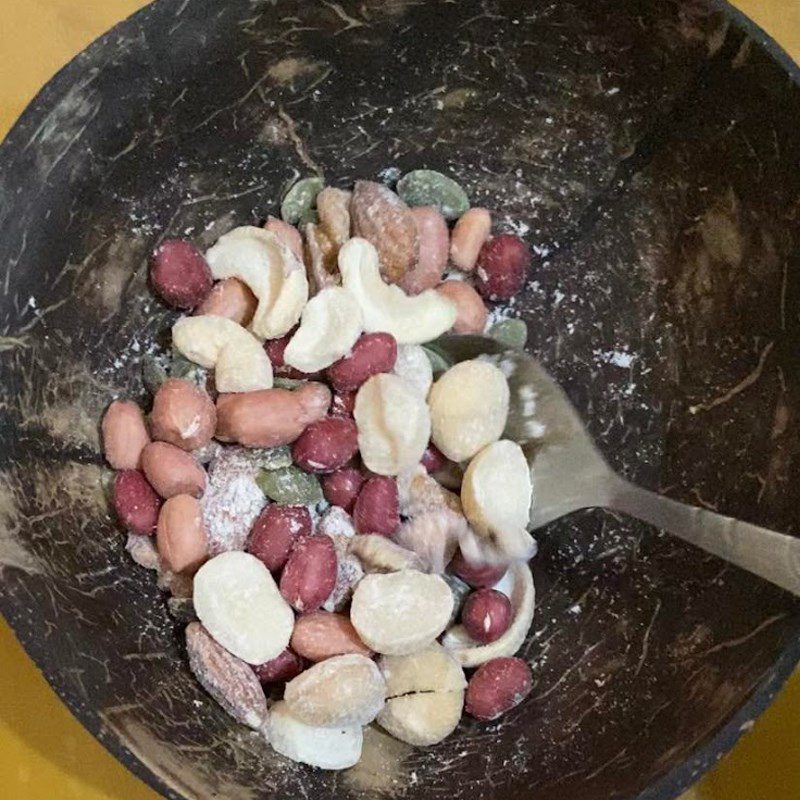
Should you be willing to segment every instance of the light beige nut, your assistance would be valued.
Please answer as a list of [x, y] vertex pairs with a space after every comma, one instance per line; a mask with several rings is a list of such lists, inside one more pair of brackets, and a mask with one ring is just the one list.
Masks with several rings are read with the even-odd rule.
[[257, 307], [257, 300], [248, 287], [242, 282], [235, 278], [229, 278], [216, 283], [205, 299], [195, 310], [195, 315], [209, 315], [225, 317], [240, 325], [247, 327], [252, 319]]
[[300, 722], [289, 710], [285, 701], [279, 701], [271, 707], [268, 719], [264, 729], [265, 736], [275, 751], [291, 760], [327, 770], [346, 769], [355, 765], [360, 760], [363, 741], [363, 733], [361, 725], [343, 726], [338, 728], [313, 726]]
[[216, 316], [204, 315], [183, 318], [177, 321], [172, 328], [173, 345], [186, 358], [203, 367], [215, 369], [215, 383], [218, 391], [227, 393], [252, 391], [271, 388], [273, 384], [272, 366], [260, 342], [243, 327], [229, 319]]
[[216, 641], [234, 655], [250, 664], [261, 664], [275, 658], [288, 646], [294, 623], [294, 615], [291, 608], [281, 595], [270, 573], [261, 561], [250, 554], [238, 551], [229, 551], [221, 554], [206, 562], [194, 576], [193, 601], [198, 618]]
[[253, 226], [241, 226], [223, 235], [206, 253], [206, 258], [215, 279], [237, 278], [246, 284], [258, 300], [258, 306], [249, 328], [258, 339], [278, 338], [288, 332], [297, 322], [308, 297], [308, 284], [304, 266], [284, 240], [271, 231]]
[[316, 196], [316, 206], [321, 225], [337, 251], [350, 237], [351, 222], [349, 210], [351, 199], [351, 192], [332, 187], [326, 187]]
[[290, 644], [295, 653], [308, 660], [316, 663], [335, 656], [353, 653], [371, 657], [371, 651], [361, 640], [347, 615], [318, 610], [301, 615], [296, 621]]
[[358, 444], [364, 464], [372, 471], [381, 475], [396, 475], [418, 464], [430, 439], [431, 429], [430, 415], [425, 400], [417, 390], [404, 379], [389, 373], [382, 373], [369, 378], [358, 391], [354, 408], [354, 416], [358, 430]]
[[356, 181], [352, 195], [350, 209], [353, 233], [371, 243], [377, 250], [380, 256], [381, 275], [390, 283], [397, 283], [413, 266], [417, 259], [419, 243], [416, 224], [409, 208], [396, 194], [382, 184], [366, 181]]
[[139, 469], [142, 451], [150, 441], [149, 435], [142, 410], [135, 402], [126, 400], [115, 400], [109, 406], [103, 417], [101, 428], [104, 454], [109, 464], [115, 469]]
[[286, 364], [306, 373], [316, 372], [329, 366], [349, 352], [363, 331], [361, 311], [355, 299], [347, 290], [340, 287], [333, 286], [322, 289], [310, 300], [303, 310], [300, 325], [284, 350], [284, 360]]
[[164, 566], [174, 573], [193, 573], [208, 557], [208, 537], [203, 521], [202, 511], [199, 501], [190, 495], [180, 494], [168, 499], [162, 506], [159, 513], [156, 536], [159, 555]]
[[404, 522], [395, 534], [394, 540], [396, 544], [416, 554], [422, 566], [417, 568], [436, 574], [441, 574], [453, 558], [464, 530], [469, 526], [466, 519], [448, 508], [440, 508], [424, 512]]
[[450, 255], [452, 263], [460, 269], [468, 272], [473, 270], [476, 264], [481, 247], [490, 236], [492, 223], [490, 212], [484, 208], [474, 207], [466, 211], [455, 224], [451, 237], [450, 248]]
[[329, 658], [309, 668], [288, 683], [284, 693], [284, 700], [291, 714], [305, 724], [326, 727], [339, 727], [367, 724], [372, 721], [384, 705], [385, 691], [385, 681], [380, 671], [371, 659], [359, 654], [348, 654]]
[[428, 393], [433, 382], [433, 372], [431, 363], [421, 345], [408, 344], [399, 346], [395, 363], [392, 373], [406, 380], [417, 389], [423, 398], [427, 398]]
[[380, 572], [394, 572], [406, 569], [425, 570], [425, 565], [418, 555], [410, 550], [397, 544], [386, 537], [378, 534], [355, 535], [349, 542], [348, 552], [357, 556], [364, 569], [367, 573]]
[[507, 575], [495, 588], [504, 591], [511, 601], [513, 612], [512, 622], [507, 630], [500, 638], [489, 644], [479, 644], [471, 639], [462, 625], [457, 625], [449, 629], [442, 640], [442, 644], [464, 668], [472, 668], [498, 657], [514, 656], [523, 644], [532, 623], [535, 603], [535, 589], [530, 569], [526, 563], [515, 563], [510, 566]]
[[393, 335], [399, 344], [420, 344], [433, 340], [450, 329], [457, 318], [455, 305], [432, 289], [411, 297], [397, 286], [385, 283], [380, 274], [378, 252], [369, 242], [361, 238], [352, 238], [340, 249], [338, 260], [343, 286], [352, 293], [361, 309], [363, 316], [364, 330], [368, 332], [387, 332]]
[[453, 608], [453, 596], [445, 581], [438, 576], [410, 570], [384, 574], [366, 575], [354, 590], [351, 608], [351, 620], [362, 640], [375, 652], [392, 655], [403, 655], [412, 653], [429, 646], [446, 627]]
[[428, 396], [431, 418], [433, 442], [446, 457], [457, 462], [471, 458], [483, 448], [501, 437], [508, 417], [510, 393], [507, 381], [502, 372], [493, 364], [479, 360], [461, 361], [449, 369], [433, 384]]
[[[472, 459], [465, 473], [461, 491], [461, 501], [465, 515], [475, 533], [486, 541], [502, 558], [498, 560], [524, 560], [531, 557], [535, 549], [535, 542], [527, 531], [533, 491], [530, 468], [521, 447], [516, 443], [509, 440], [500, 440], [487, 446]], [[487, 559], [465, 551], [465, 556], [479, 562]]]
[[205, 471], [191, 454], [180, 448], [165, 442], [154, 442], [147, 445], [142, 453], [142, 469], [148, 481], [162, 498], [167, 498], [184, 493], [198, 498], [203, 494], [207, 481]]
[[268, 715], [266, 699], [258, 678], [249, 666], [220, 646], [198, 622], [191, 622], [186, 629], [186, 644], [190, 668], [200, 684], [223, 709], [239, 722], [257, 730], [262, 728]]
[[437, 642], [424, 650], [408, 656], [381, 656], [378, 665], [386, 681], [386, 704], [376, 719], [381, 726], [398, 739], [417, 746], [431, 745], [441, 741], [453, 731], [459, 722], [467, 682], [462, 668], [456, 659]]

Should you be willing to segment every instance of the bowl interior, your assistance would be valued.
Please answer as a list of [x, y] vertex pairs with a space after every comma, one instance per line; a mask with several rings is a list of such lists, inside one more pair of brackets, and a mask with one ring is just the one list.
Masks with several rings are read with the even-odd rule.
[[259, 737], [232, 723], [198, 686], [186, 667], [180, 635], [150, 574], [132, 565], [107, 510], [96, 422], [109, 399], [123, 393], [145, 401], [138, 362], [173, 318], [146, 291], [146, 254], [165, 235], [188, 236], [204, 247], [229, 228], [273, 214], [286, 181], [319, 170], [335, 186], [424, 166], [449, 172], [496, 215], [496, 229], [521, 232], [537, 252], [530, 284], [515, 308], [529, 324], [530, 348], [567, 389], [612, 465], [634, 480], [680, 499], [788, 532], [800, 526], [798, 318], [800, 283], [800, 91], [781, 66], [724, 14], [696, 1], [574, 0], [564, 3], [384, 0], [302, 3], [297, 0], [160, 0], [88, 49], [46, 87], [0, 149], [0, 352], [0, 607], [47, 676], [87, 727], [145, 778], [173, 797], [491, 797], [586, 800], [673, 796], [733, 742], [743, 722], [759, 711], [798, 657], [799, 604], [778, 590], [646, 526], [601, 511], [588, 510], [540, 530], [535, 622], [522, 654], [534, 665], [533, 698], [495, 725], [465, 721], [450, 741], [417, 751], [371, 729], [360, 765], [339, 775], [316, 772], [277, 757]]

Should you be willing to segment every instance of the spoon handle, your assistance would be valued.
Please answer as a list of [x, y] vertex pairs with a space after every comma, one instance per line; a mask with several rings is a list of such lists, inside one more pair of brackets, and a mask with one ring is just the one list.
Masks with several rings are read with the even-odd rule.
[[800, 538], [780, 533], [703, 509], [685, 504], [636, 486], [622, 479], [613, 481], [608, 503], [609, 507], [651, 524], [779, 586], [800, 597]]

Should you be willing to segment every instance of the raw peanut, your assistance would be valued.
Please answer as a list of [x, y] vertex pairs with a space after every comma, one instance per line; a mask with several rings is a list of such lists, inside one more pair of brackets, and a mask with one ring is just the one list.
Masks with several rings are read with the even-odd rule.
[[369, 657], [373, 654], [361, 640], [347, 615], [332, 613], [325, 611], [315, 611], [303, 615], [296, 621], [290, 644], [299, 655], [313, 662], [319, 662], [334, 656], [353, 653]]
[[335, 548], [332, 540], [326, 536], [304, 536], [297, 539], [281, 576], [280, 591], [284, 598], [299, 612], [313, 611], [321, 606], [329, 596], [336, 585], [337, 569], [337, 560]]
[[514, 563], [509, 568], [506, 574], [495, 588], [508, 596], [511, 601], [513, 612], [513, 618], [507, 630], [493, 642], [483, 644], [472, 639], [463, 625], [456, 625], [448, 629], [442, 639], [442, 644], [463, 667], [474, 667], [498, 657], [513, 656], [520, 648], [524, 642], [532, 622], [535, 604], [535, 592], [531, 571], [526, 563]]
[[272, 232], [253, 226], [240, 226], [226, 233], [205, 254], [215, 279], [237, 278], [246, 284], [258, 300], [258, 305], [250, 325], [253, 335], [260, 340], [282, 336], [295, 325], [308, 298], [309, 287], [303, 264], [286, 244]]
[[408, 569], [423, 571], [424, 565], [419, 557], [413, 552], [395, 543], [384, 536], [375, 534], [362, 534], [351, 538], [348, 547], [348, 552], [357, 556], [363, 567], [367, 573], [380, 572], [395, 572]]
[[224, 317], [205, 315], [181, 318], [172, 327], [173, 345], [185, 358], [207, 369], [213, 368], [216, 387], [219, 392], [246, 392], [272, 388], [273, 376], [271, 364], [259, 340], [251, 333], [233, 321]]
[[443, 469], [447, 464], [448, 460], [431, 441], [422, 456], [421, 463], [429, 475]]
[[447, 220], [457, 219], [469, 209], [469, 200], [463, 188], [452, 179], [437, 171], [426, 169], [418, 169], [404, 175], [397, 184], [397, 191], [401, 198], [411, 207], [426, 206], [435, 206]]
[[280, 701], [271, 707], [264, 731], [267, 739], [275, 751], [291, 760], [327, 770], [345, 769], [354, 766], [361, 757], [363, 738], [362, 725], [356, 725], [331, 728], [307, 725], [301, 722], [292, 715], [284, 701]]
[[308, 301], [302, 311], [300, 325], [289, 342], [284, 352], [285, 363], [303, 372], [309, 373], [326, 368], [349, 352], [363, 331], [361, 310], [355, 297], [340, 286], [331, 286], [323, 289]]
[[142, 450], [150, 441], [143, 413], [140, 407], [132, 401], [122, 400], [115, 400], [109, 406], [104, 415], [101, 426], [104, 453], [107, 461], [114, 469], [133, 470], [140, 468]]
[[142, 473], [136, 470], [123, 470], [116, 473], [114, 480], [112, 493], [114, 510], [119, 520], [126, 529], [138, 535], [150, 535], [155, 532], [161, 501]]
[[483, 448], [501, 437], [508, 417], [510, 394], [507, 380], [499, 368], [488, 362], [477, 360], [467, 360], [459, 363], [447, 370], [434, 384], [429, 393], [428, 402], [430, 410], [433, 442], [446, 457], [457, 462], [470, 459]]
[[421, 344], [432, 340], [451, 328], [456, 316], [455, 306], [433, 290], [426, 290], [417, 295], [409, 295], [398, 286], [385, 282], [381, 275], [378, 252], [372, 244], [364, 239], [356, 237], [348, 241], [340, 250], [338, 260], [343, 285], [355, 298], [363, 316], [363, 329], [368, 332], [390, 332], [399, 344]]
[[284, 694], [284, 701], [292, 714], [305, 724], [333, 727], [357, 724], [366, 725], [374, 719], [383, 706], [386, 685], [383, 676], [373, 661], [360, 653], [334, 656], [314, 665], [287, 684]]
[[196, 315], [211, 315], [225, 317], [242, 326], [248, 326], [257, 308], [257, 300], [246, 284], [235, 278], [227, 278], [215, 284], [205, 299], [195, 310]]
[[413, 266], [417, 259], [419, 243], [416, 224], [408, 207], [393, 191], [378, 183], [366, 181], [356, 181], [352, 195], [350, 209], [354, 236], [362, 237], [371, 243], [378, 251], [382, 277], [389, 283], [397, 283]]
[[427, 398], [428, 393], [433, 382], [433, 372], [431, 363], [423, 347], [415, 344], [399, 345], [397, 359], [392, 372], [410, 383], [419, 393], [423, 398]]
[[326, 372], [333, 389], [340, 392], [357, 390], [369, 378], [374, 375], [392, 371], [397, 357], [397, 342], [389, 333], [368, 333], [361, 336], [353, 346], [348, 354], [331, 365]]
[[465, 710], [472, 716], [480, 720], [487, 721], [496, 719], [521, 703], [530, 692], [532, 687], [532, 674], [529, 666], [523, 659], [512, 657], [504, 657], [491, 660], [481, 665], [470, 679], [466, 692]]
[[228, 652], [215, 641], [199, 622], [191, 622], [186, 629], [186, 643], [190, 669], [203, 687], [222, 708], [236, 720], [256, 730], [260, 729], [266, 721], [268, 715], [266, 698], [258, 680], [249, 666]]
[[304, 665], [302, 658], [288, 648], [275, 658], [262, 664], [253, 666], [253, 671], [262, 684], [283, 683], [293, 679], [303, 671]]
[[[530, 468], [521, 447], [515, 442], [508, 440], [500, 440], [485, 447], [472, 459], [464, 475], [461, 492], [461, 499], [464, 513], [476, 535], [488, 545], [493, 553], [502, 560], [527, 560], [535, 553], [535, 542], [527, 531], [532, 495], [532, 485]], [[462, 551], [469, 557], [464, 540], [461, 544]]]
[[449, 233], [446, 222], [440, 213], [434, 207], [419, 207], [411, 210], [419, 238], [419, 251], [417, 261], [411, 270], [405, 274], [399, 282], [400, 287], [410, 295], [415, 295], [427, 289], [434, 288], [440, 282], [448, 260]]
[[417, 465], [430, 438], [431, 431], [429, 410], [424, 397], [418, 393], [418, 389], [404, 379], [390, 373], [382, 373], [371, 378], [358, 390], [354, 411], [354, 416], [358, 429], [358, 444], [364, 463], [369, 470], [380, 475], [396, 475]]
[[346, 467], [325, 476], [322, 483], [324, 497], [331, 505], [340, 507], [348, 512], [352, 511], [358, 495], [364, 481], [364, 477], [358, 468]]
[[330, 473], [344, 466], [358, 452], [358, 433], [355, 422], [350, 418], [329, 416], [313, 423], [306, 428], [293, 444], [292, 451], [294, 462], [303, 470], [314, 473]]
[[351, 192], [331, 187], [326, 187], [316, 196], [316, 205], [321, 225], [337, 250], [350, 238], [351, 223], [349, 209], [351, 198]]
[[476, 288], [487, 300], [509, 300], [523, 288], [531, 262], [530, 248], [519, 237], [509, 234], [503, 234], [486, 241], [480, 251], [476, 267], [477, 280]]
[[490, 212], [484, 208], [474, 207], [465, 212], [456, 223], [452, 233], [450, 245], [450, 257], [454, 265], [460, 269], [468, 272], [474, 269], [482, 246], [490, 236], [492, 223]]
[[270, 573], [260, 560], [249, 554], [238, 551], [229, 551], [216, 556], [205, 563], [194, 576], [193, 599], [198, 618], [216, 641], [234, 655], [252, 665], [259, 665], [272, 660], [287, 648], [294, 623], [294, 614], [281, 595]]
[[485, 327], [488, 316], [488, 311], [480, 295], [470, 284], [460, 280], [449, 280], [439, 285], [436, 290], [455, 304], [457, 309], [457, 315], [453, 327], [453, 332], [461, 334], [482, 333]]
[[398, 491], [396, 482], [393, 478], [384, 476], [375, 476], [365, 482], [355, 502], [353, 513], [356, 530], [362, 534], [374, 533], [386, 536], [392, 536], [400, 524]]
[[207, 393], [189, 381], [177, 379], [168, 379], [160, 387], [154, 398], [150, 419], [152, 433], [155, 440], [164, 441], [188, 451], [205, 446], [212, 438], [217, 420], [214, 404]]
[[357, 586], [353, 594], [351, 609], [351, 620], [363, 642], [376, 652], [392, 655], [406, 655], [427, 647], [441, 634], [448, 622], [453, 608], [453, 596], [448, 586], [439, 576], [426, 574], [412, 570], [366, 575]]
[[220, 395], [217, 400], [217, 420], [216, 437], [222, 441], [237, 442], [247, 447], [271, 447], [292, 443], [308, 425], [324, 417], [327, 413], [331, 399], [330, 390], [322, 384], [310, 382], [293, 391], [281, 389], [273, 389], [237, 394]]
[[471, 594], [467, 599], [462, 610], [461, 621], [470, 637], [477, 642], [488, 643], [495, 641], [506, 632], [511, 622], [513, 612], [509, 598], [495, 589], [482, 588]]
[[300, 232], [293, 226], [282, 220], [270, 215], [263, 227], [266, 230], [271, 232], [289, 248], [299, 261], [303, 261], [303, 244]]
[[200, 503], [191, 495], [177, 495], [168, 499], [162, 507], [158, 518], [157, 535], [157, 545], [162, 561], [174, 573], [186, 572], [191, 573], [197, 570], [208, 556], [208, 538], [204, 525]]
[[203, 256], [194, 245], [185, 240], [167, 239], [160, 244], [151, 255], [149, 267], [150, 282], [155, 292], [169, 305], [182, 309], [191, 309], [200, 303], [212, 289], [212, 275], [208, 264]]
[[461, 552], [457, 551], [449, 566], [450, 571], [470, 586], [474, 588], [490, 587], [495, 585], [504, 575], [508, 567], [504, 564], [480, 564], [472, 563], [465, 559]]
[[142, 469], [149, 482], [161, 497], [166, 498], [181, 494], [199, 497], [204, 493], [207, 480], [205, 471], [197, 462], [193, 456], [182, 449], [166, 442], [154, 442], [147, 445], [142, 452]]
[[254, 523], [247, 548], [248, 552], [260, 559], [271, 572], [276, 572], [286, 564], [294, 544], [299, 536], [310, 536], [312, 532], [312, 522], [309, 510], [304, 506], [290, 506], [271, 504], [264, 509]]
[[356, 396], [356, 392], [334, 392], [331, 407], [331, 414], [336, 416], [353, 417]]

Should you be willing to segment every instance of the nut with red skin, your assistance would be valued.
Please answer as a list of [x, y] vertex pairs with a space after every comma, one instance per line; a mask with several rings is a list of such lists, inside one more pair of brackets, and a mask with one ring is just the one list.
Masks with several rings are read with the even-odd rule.
[[509, 598], [497, 590], [486, 588], [482, 588], [470, 594], [467, 598], [461, 613], [461, 620], [467, 632], [474, 641], [486, 644], [496, 641], [505, 633], [512, 621], [513, 611]]
[[349, 513], [353, 510], [354, 505], [365, 479], [360, 470], [352, 467], [345, 467], [323, 477], [322, 488], [325, 499], [332, 505], [340, 507]]
[[355, 391], [369, 378], [377, 374], [391, 371], [397, 359], [397, 342], [390, 333], [364, 333], [353, 346], [350, 353], [337, 361], [328, 368], [327, 374], [331, 384], [336, 391]]
[[294, 379], [305, 379], [312, 380], [318, 378], [321, 374], [320, 372], [314, 373], [306, 373], [285, 364], [284, 354], [287, 346], [297, 329], [297, 326], [281, 337], [266, 340], [263, 345], [264, 349], [268, 356], [272, 365], [274, 374]]
[[451, 572], [473, 588], [493, 587], [503, 576], [507, 569], [507, 565], [475, 564], [467, 561], [460, 551], [457, 551], [448, 568]]
[[252, 667], [254, 672], [259, 680], [263, 685], [286, 682], [291, 680], [302, 672], [305, 666], [302, 658], [295, 653], [291, 649], [287, 648], [274, 659]]
[[312, 522], [309, 510], [304, 506], [289, 506], [270, 504], [262, 511], [253, 524], [247, 548], [248, 552], [260, 559], [270, 571], [276, 572], [284, 566], [298, 537], [312, 535]]
[[143, 474], [137, 470], [121, 470], [116, 473], [113, 484], [112, 497], [113, 507], [118, 518], [124, 527], [133, 533], [140, 535], [151, 535], [155, 532], [162, 500], [148, 482]]
[[149, 271], [150, 282], [154, 290], [167, 304], [180, 309], [188, 310], [200, 304], [211, 290], [213, 283], [211, 271], [204, 257], [194, 245], [186, 240], [174, 239], [166, 239], [153, 252], [150, 258]]
[[333, 540], [326, 536], [302, 536], [297, 539], [282, 574], [280, 582], [280, 592], [293, 608], [301, 613], [315, 610], [321, 606], [330, 595], [335, 587], [337, 574], [337, 558]]
[[472, 676], [467, 687], [465, 698], [465, 709], [467, 713], [479, 720], [488, 721], [496, 719], [521, 703], [530, 692], [532, 687], [532, 675], [530, 667], [523, 659], [514, 657], [501, 657], [483, 663]]
[[357, 392], [340, 392], [336, 391], [333, 395], [331, 406], [331, 415], [336, 416], [353, 417], [356, 396]]
[[333, 472], [346, 464], [358, 452], [358, 431], [354, 420], [344, 417], [329, 416], [309, 425], [292, 445], [292, 456], [296, 464], [307, 472], [324, 474]]
[[430, 475], [445, 468], [448, 464], [448, 460], [431, 441], [423, 454], [421, 460], [421, 464]]
[[480, 251], [476, 267], [476, 288], [483, 297], [490, 300], [509, 300], [522, 289], [531, 263], [531, 255], [527, 244], [518, 237], [510, 234], [503, 234], [492, 238], [485, 242]]
[[353, 511], [354, 524], [358, 533], [363, 534], [378, 534], [389, 537], [395, 533], [400, 524], [399, 499], [396, 481], [391, 477], [376, 475], [368, 479], [364, 484], [356, 500]]

